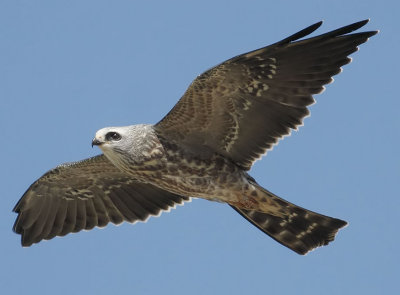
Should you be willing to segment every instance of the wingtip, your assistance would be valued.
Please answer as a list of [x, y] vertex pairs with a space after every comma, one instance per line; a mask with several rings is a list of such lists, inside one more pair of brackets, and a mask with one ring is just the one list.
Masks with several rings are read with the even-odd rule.
[[[337, 36], [341, 35], [348, 34], [359, 29], [365, 25], [371, 20], [368, 18], [340, 28], [316, 37], [314, 38], [324, 38]], [[323, 23], [324, 21], [322, 20], [320, 21], [315, 23], [290, 36], [276, 43], [277, 45], [281, 45], [289, 43], [300, 39], [304, 37], [309, 35], [319, 28]], [[371, 35], [372, 36], [378, 33], [380, 31], [370, 31], [375, 33]]]
[[302, 30], [302, 31], [306, 31], [308, 32], [307, 35], [313, 32], [319, 28], [323, 23], [324, 21], [322, 20], [320, 21], [319, 21], [309, 26]]
[[316, 27], [316, 30], [318, 28], [323, 24], [324, 20], [321, 20], [309, 26], [308, 28], [312, 27]]
[[348, 28], [349, 29], [347, 33], [349, 33], [353, 31], [357, 30], [362, 27], [366, 25], [370, 20], [368, 17], [368, 19], [362, 20], [349, 25], [342, 28], [344, 29]]
[[381, 32], [379, 31], [381, 30], [376, 30], [374, 31], [370, 31], [370, 36], [368, 37], [371, 37]]
[[363, 26], [369, 22], [370, 20], [370, 18], [369, 18], [362, 20], [357, 23], [362, 23], [361, 27], [362, 26]]
[[338, 220], [342, 223], [341, 226], [340, 225], [339, 229], [346, 228], [348, 225], [349, 227], [349, 223], [346, 221], [339, 219]]
[[321, 26], [325, 20], [320, 20], [320, 21], [314, 24], [315, 25]]
[[[353, 30], [356, 30], [362, 27], [368, 23], [368, 22], [372, 19], [368, 18], [367, 19], [357, 22], [350, 26], [354, 26], [356, 28]], [[376, 30], [372, 31], [369, 31], [365, 33], [370, 33], [370, 36], [369, 37], [373, 36], [381, 32], [379, 31], [381, 30]]]
[[294, 34], [293, 34], [286, 38], [276, 43], [276, 44], [280, 45], [289, 43], [295, 41], [304, 37], [312, 33], [316, 30], [322, 25], [323, 21], [322, 20], [309, 26], [305, 28]]

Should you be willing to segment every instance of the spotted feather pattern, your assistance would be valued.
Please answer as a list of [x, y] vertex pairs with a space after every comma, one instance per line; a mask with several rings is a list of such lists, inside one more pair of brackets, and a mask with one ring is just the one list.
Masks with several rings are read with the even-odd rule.
[[298, 40], [317, 29], [323, 22], [317, 23], [281, 41], [266, 47], [234, 57], [207, 71], [196, 78], [176, 105], [155, 127], [159, 133], [170, 140], [191, 147], [210, 149], [230, 159], [245, 170], [249, 170], [254, 161], [275, 145], [280, 138], [290, 134], [291, 130], [298, 128], [309, 113], [307, 106], [315, 102], [313, 96], [324, 91], [324, 85], [333, 82], [332, 76], [341, 72], [341, 67], [351, 61], [349, 55], [358, 50], [357, 46], [367, 41], [376, 31], [349, 34], [368, 23], [368, 19], [309, 39]]
[[[107, 145], [107, 140], [100, 141], [96, 136], [96, 145], [103, 144], [105, 154], [78, 162], [63, 164], [49, 171], [31, 185], [14, 208], [18, 216], [13, 228], [16, 233], [21, 234], [22, 246], [29, 246], [42, 240], [90, 229], [113, 223], [144, 221], [194, 197], [228, 203], [247, 220], [280, 243], [300, 254], [304, 254], [333, 240], [339, 229], [346, 225], [345, 221], [316, 213], [287, 202], [258, 185], [247, 173], [254, 162], [282, 138], [301, 125], [309, 113], [308, 106], [314, 103], [313, 95], [323, 92], [325, 85], [333, 81], [332, 76], [341, 72], [341, 67], [351, 61], [348, 56], [358, 50], [358, 46], [377, 33], [376, 31], [352, 33], [366, 24], [366, 20], [312, 38], [302, 39], [317, 29], [322, 23], [317, 23], [275, 44], [234, 57], [207, 71], [195, 79], [183, 96], [170, 112], [156, 125], [135, 125], [123, 127], [131, 141], [126, 144]], [[107, 132], [113, 128], [99, 130]]]
[[318, 247], [326, 245], [334, 239], [339, 229], [347, 225], [347, 222], [339, 219], [327, 216], [302, 208], [283, 199], [277, 196], [255, 183], [253, 183], [258, 189], [259, 193], [274, 202], [278, 208], [276, 210], [281, 212], [280, 216], [254, 210], [250, 210], [241, 208], [234, 206], [230, 206], [255, 226], [278, 242], [299, 254], [303, 255]]
[[118, 169], [103, 155], [95, 157], [78, 162], [63, 164], [49, 171], [31, 185], [14, 208], [14, 212], [19, 213], [12, 230], [21, 235], [22, 246], [29, 246], [44, 239], [48, 240], [56, 236], [63, 236], [72, 232], [78, 232], [84, 229], [88, 230], [96, 227], [105, 227], [109, 222], [119, 224], [124, 221], [132, 223], [139, 221], [145, 221], [151, 216], [157, 216], [163, 211], [168, 211], [177, 205], [190, 200], [189, 197], [178, 195], [158, 188], [150, 184], [137, 181]]

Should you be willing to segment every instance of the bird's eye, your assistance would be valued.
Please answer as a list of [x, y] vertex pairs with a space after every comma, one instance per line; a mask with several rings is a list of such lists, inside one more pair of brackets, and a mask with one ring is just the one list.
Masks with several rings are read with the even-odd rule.
[[106, 140], [109, 141], [119, 141], [121, 139], [121, 135], [119, 133], [115, 132], [108, 132], [105, 137]]

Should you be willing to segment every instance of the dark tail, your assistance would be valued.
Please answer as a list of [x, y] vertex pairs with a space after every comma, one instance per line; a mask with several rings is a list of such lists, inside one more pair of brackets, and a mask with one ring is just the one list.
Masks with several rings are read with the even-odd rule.
[[262, 190], [269, 198], [273, 198], [278, 203], [285, 215], [284, 217], [278, 217], [265, 213], [252, 210], [243, 209], [232, 206], [230, 206], [250, 222], [262, 231], [267, 234], [278, 242], [299, 254], [303, 255], [315, 248], [326, 245], [334, 239], [339, 229], [347, 225], [346, 221], [322, 215], [305, 209], [290, 203], [280, 198], [256, 184], [254, 184]]

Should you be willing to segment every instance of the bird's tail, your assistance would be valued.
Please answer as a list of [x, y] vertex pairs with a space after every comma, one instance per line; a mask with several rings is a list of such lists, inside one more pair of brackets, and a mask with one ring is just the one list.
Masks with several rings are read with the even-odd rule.
[[317, 247], [325, 245], [334, 240], [335, 236], [339, 229], [347, 225], [346, 221], [326, 216], [310, 211], [288, 202], [271, 193], [254, 182], [259, 192], [261, 191], [265, 196], [273, 200], [276, 205], [280, 207], [280, 216], [283, 212], [283, 217], [253, 210], [243, 209], [231, 205], [231, 207], [259, 229], [270, 236], [278, 242], [299, 254], [303, 255]]

